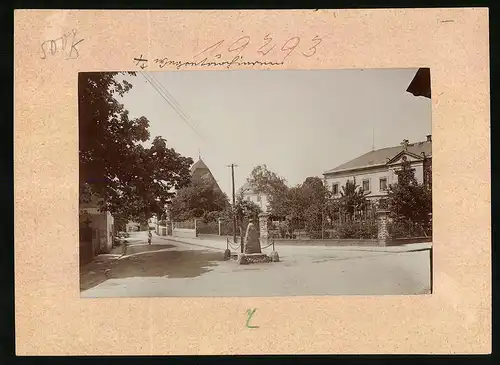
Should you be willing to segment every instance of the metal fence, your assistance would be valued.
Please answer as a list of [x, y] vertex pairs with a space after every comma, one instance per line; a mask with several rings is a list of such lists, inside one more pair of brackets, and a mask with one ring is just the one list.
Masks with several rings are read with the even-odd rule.
[[197, 224], [196, 220], [189, 220], [185, 221], [174, 221], [173, 224], [173, 228], [176, 229], [195, 229]]

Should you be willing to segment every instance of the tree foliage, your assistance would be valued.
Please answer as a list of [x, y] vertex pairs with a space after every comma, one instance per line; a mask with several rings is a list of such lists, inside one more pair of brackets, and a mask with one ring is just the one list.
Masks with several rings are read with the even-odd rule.
[[115, 99], [117, 95], [122, 96], [132, 88], [132, 84], [125, 80], [120, 81], [118, 76], [135, 75], [135, 73], [99, 72], [79, 73], [79, 147], [80, 169], [80, 202], [88, 202], [91, 196], [99, 196], [101, 209], [109, 211], [120, 221], [133, 220], [145, 221], [154, 213], [161, 214], [166, 204], [170, 201], [174, 194], [173, 190], [181, 188], [190, 182], [190, 167], [193, 162], [191, 158], [182, 156], [173, 149], [167, 148], [166, 141], [160, 137], [155, 137], [150, 148], [144, 147], [144, 142], [149, 141], [150, 135], [148, 130], [149, 122], [146, 117], [130, 118], [128, 110]]
[[418, 183], [415, 177], [415, 170], [411, 167], [411, 163], [407, 160], [403, 160], [400, 171], [396, 171], [397, 179], [397, 183], [390, 185], [388, 195], [388, 205], [392, 218], [396, 221], [404, 221], [419, 225], [426, 228], [430, 222], [429, 215], [432, 211], [432, 193], [430, 187], [423, 184]]
[[170, 206], [173, 219], [180, 221], [197, 218], [203, 219], [206, 221], [214, 220], [216, 216], [220, 215], [229, 205], [228, 199], [226, 195], [218, 189], [215, 189], [213, 184], [204, 178], [199, 180], [193, 180], [191, 184], [179, 190], [176, 196], [172, 201]]
[[251, 201], [244, 199], [243, 192], [239, 192], [236, 196], [235, 202], [235, 206], [228, 206], [225, 210], [221, 216], [228, 223], [233, 221], [233, 217], [236, 217], [237, 226], [241, 229], [241, 232], [244, 232], [247, 224], [250, 222], [258, 222], [258, 216], [262, 211], [260, 207], [255, 203]]
[[366, 208], [367, 204], [366, 193], [356, 183], [356, 179], [351, 180], [347, 180], [345, 185], [342, 188], [340, 192], [340, 197], [339, 201], [342, 212], [347, 215], [348, 220], [353, 220], [356, 212], [362, 211]]
[[242, 191], [236, 196], [236, 202], [234, 210], [236, 217], [238, 221], [254, 221], [258, 220], [258, 216], [262, 211], [260, 207], [255, 203], [249, 200], [245, 200]]

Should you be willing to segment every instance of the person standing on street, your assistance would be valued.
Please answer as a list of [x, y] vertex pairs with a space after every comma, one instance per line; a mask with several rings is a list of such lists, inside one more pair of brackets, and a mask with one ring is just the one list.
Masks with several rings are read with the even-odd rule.
[[151, 230], [148, 230], [148, 244], [151, 245], [152, 239], [152, 235]]

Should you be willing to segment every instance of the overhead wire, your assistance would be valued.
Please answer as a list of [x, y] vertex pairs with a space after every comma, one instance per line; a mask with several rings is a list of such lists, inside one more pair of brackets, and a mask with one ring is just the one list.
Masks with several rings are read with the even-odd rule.
[[175, 105], [159, 88], [160, 87], [155, 84], [154, 80], [150, 79], [145, 72], [141, 72], [141, 74], [146, 80], [158, 93], [174, 110], [181, 118], [192, 130], [194, 132], [201, 138], [203, 139], [202, 135], [198, 130], [183, 114], [183, 112], [179, 111], [177, 107]]

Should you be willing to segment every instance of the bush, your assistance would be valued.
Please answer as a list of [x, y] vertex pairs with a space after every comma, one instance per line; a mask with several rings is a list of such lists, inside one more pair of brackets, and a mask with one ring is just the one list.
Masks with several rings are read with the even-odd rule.
[[346, 222], [338, 227], [338, 235], [340, 239], [374, 239], [377, 237], [378, 229], [376, 221], [363, 221], [361, 222]]
[[326, 230], [322, 231], [314, 231], [308, 232], [308, 235], [310, 239], [325, 239], [332, 238], [330, 232]]
[[219, 232], [218, 222], [212, 222], [206, 223], [200, 222], [197, 227], [197, 232], [200, 234], [218, 234]]
[[403, 238], [422, 237], [426, 235], [432, 235], [432, 231], [430, 229], [424, 233], [424, 229], [418, 225], [414, 224], [407, 220], [402, 219], [398, 219], [391, 222], [388, 222], [387, 227], [388, 232], [391, 238]]

